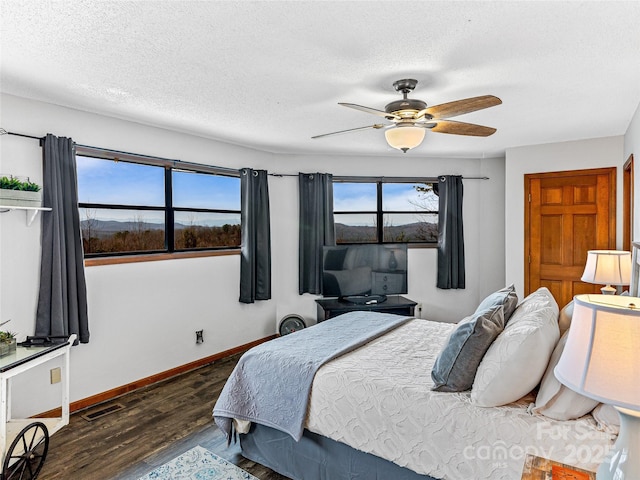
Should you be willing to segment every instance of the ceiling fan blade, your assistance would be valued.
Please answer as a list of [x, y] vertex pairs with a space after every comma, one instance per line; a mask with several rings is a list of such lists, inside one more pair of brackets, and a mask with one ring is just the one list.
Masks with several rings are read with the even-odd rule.
[[[378, 129], [386, 127], [387, 125], [379, 124], [372, 125], [343, 130], [324, 134], [313, 136], [310, 138], [315, 139], [328, 136], [336, 135], [356, 131], [363, 130], [371, 128]], [[391, 126], [394, 124], [388, 125], [389, 126]]]
[[491, 135], [497, 131], [495, 128], [474, 124], [449, 120], [438, 120], [432, 128], [427, 124], [424, 126], [435, 132], [441, 133], [461, 135], [486, 137]]
[[384, 111], [368, 107], [350, 103], [344, 103], [340, 102], [337, 104], [347, 107], [362, 111], [368, 113], [380, 116], [387, 118], [391, 118], [400, 119], [398, 115], [388, 113]]
[[481, 96], [464, 99], [446, 103], [425, 108], [416, 114], [415, 118], [418, 119], [423, 116], [428, 114], [435, 119], [447, 118], [464, 114], [487, 108], [501, 104], [502, 102], [499, 98], [492, 95]]

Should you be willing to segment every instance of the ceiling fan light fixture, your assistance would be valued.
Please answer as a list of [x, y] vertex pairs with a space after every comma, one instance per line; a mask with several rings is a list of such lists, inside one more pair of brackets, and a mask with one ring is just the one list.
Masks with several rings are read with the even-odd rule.
[[339, 102], [340, 105], [385, 118], [389, 123], [381, 123], [318, 135], [310, 138], [318, 138], [350, 132], [371, 129], [384, 129], [388, 145], [405, 153], [409, 150], [420, 145], [424, 139], [426, 129], [439, 133], [480, 137], [487, 137], [496, 132], [495, 128], [452, 120], [450, 118], [502, 104], [500, 99], [492, 95], [486, 95], [468, 98], [431, 106], [421, 100], [408, 98], [408, 94], [413, 91], [418, 82], [414, 79], [397, 80], [393, 85], [396, 91], [402, 94], [403, 98], [387, 104], [383, 110], [350, 103]]
[[405, 153], [410, 149], [417, 147], [421, 144], [425, 136], [425, 129], [421, 127], [416, 127], [411, 125], [407, 126], [399, 126], [385, 130], [385, 137], [389, 146], [401, 150]]

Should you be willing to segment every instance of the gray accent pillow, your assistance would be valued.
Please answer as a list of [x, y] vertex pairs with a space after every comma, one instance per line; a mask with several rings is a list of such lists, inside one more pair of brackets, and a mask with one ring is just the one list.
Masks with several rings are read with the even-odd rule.
[[503, 330], [505, 325], [503, 305], [498, 305], [475, 313], [459, 322], [457, 328], [453, 331], [443, 349], [439, 354], [434, 364], [431, 374], [434, 385], [433, 390], [443, 392], [456, 392], [470, 390], [473, 384], [478, 366], [492, 343]]
[[483, 310], [499, 305], [504, 305], [504, 314], [505, 324], [506, 324], [517, 307], [518, 299], [514, 284], [511, 285], [495, 292], [486, 297], [478, 306], [475, 312], [477, 313]]

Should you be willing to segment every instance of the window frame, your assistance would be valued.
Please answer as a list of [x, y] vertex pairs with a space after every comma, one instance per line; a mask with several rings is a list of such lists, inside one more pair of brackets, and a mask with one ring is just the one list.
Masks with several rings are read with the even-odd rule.
[[163, 168], [164, 182], [164, 206], [108, 204], [85, 202], [78, 202], [78, 208], [113, 210], [147, 211], [164, 212], [164, 249], [138, 251], [91, 253], [84, 253], [85, 259], [92, 261], [96, 264], [102, 264], [101, 259], [120, 259], [124, 257], [130, 257], [132, 262], [137, 258], [147, 260], [173, 258], [184, 258], [209, 254], [231, 254], [240, 252], [241, 245], [233, 246], [200, 247], [175, 249], [175, 212], [213, 213], [236, 214], [241, 218], [241, 205], [238, 210], [195, 207], [174, 207], [173, 202], [173, 172], [184, 172], [231, 177], [236, 177], [240, 182], [240, 172], [237, 170], [194, 163], [135, 154], [86, 146], [77, 145], [75, 155], [109, 161], [132, 163]]
[[[433, 242], [425, 241], [413, 241], [403, 242], [395, 240], [389, 241], [384, 241], [384, 214], [416, 214], [416, 211], [402, 210], [383, 210], [383, 184], [420, 184], [422, 183], [437, 184], [439, 180], [438, 177], [366, 177], [340, 176], [333, 176], [333, 183], [367, 183], [376, 185], [376, 211], [359, 211], [353, 210], [333, 212], [335, 223], [337, 215], [349, 214], [350, 215], [362, 214], [375, 215], [376, 221], [376, 242], [361, 242], [364, 244], [406, 243], [409, 248], [437, 248], [437, 241]], [[420, 213], [439, 215], [439, 210], [434, 211], [425, 211]]]

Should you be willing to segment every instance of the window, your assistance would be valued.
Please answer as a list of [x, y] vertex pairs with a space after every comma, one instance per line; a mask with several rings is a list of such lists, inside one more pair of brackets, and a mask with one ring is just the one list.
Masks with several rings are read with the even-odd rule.
[[77, 155], [78, 188], [80, 224], [85, 256], [90, 257], [143, 253], [177, 252], [209, 249], [236, 248], [240, 246], [240, 178], [196, 170], [175, 168], [169, 160], [165, 166], [159, 161], [147, 163]]
[[175, 250], [183, 250], [196, 248], [239, 247], [241, 242], [240, 229], [240, 179], [236, 177], [231, 177], [187, 171], [173, 170], [173, 197]]
[[438, 198], [433, 189], [433, 183], [427, 182], [353, 181], [334, 180], [334, 217], [337, 243], [409, 243], [436, 244], [438, 239]]

